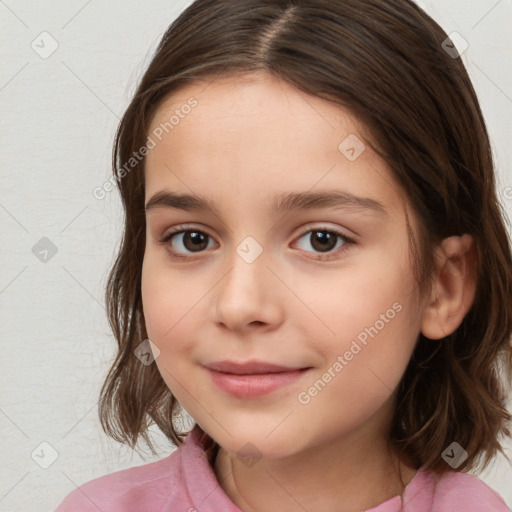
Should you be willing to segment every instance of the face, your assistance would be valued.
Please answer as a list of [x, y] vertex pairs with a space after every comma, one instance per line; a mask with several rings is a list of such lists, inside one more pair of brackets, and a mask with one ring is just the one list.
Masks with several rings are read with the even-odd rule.
[[[386, 163], [371, 149], [363, 128], [346, 109], [298, 90], [263, 73], [249, 76], [186, 85], [164, 102], [153, 117], [149, 133], [156, 144], [148, 153], [145, 172], [146, 201], [154, 204], [146, 210], [147, 234], [142, 276], [143, 309], [149, 338], [161, 351], [155, 362], [168, 387], [190, 416], [228, 452], [235, 454], [250, 442], [264, 458], [284, 457], [376, 425], [373, 435], [381, 435], [384, 423], [374, 420], [390, 416], [393, 394], [411, 356], [422, 322], [409, 251], [405, 208], [413, 229], [417, 233], [416, 218]], [[237, 376], [211, 371], [207, 366], [220, 361], [242, 362], [261, 361], [284, 367], [290, 371], [269, 375], [266, 369], [252, 369], [253, 375]], [[165, 193], [200, 196], [208, 207], [198, 208], [198, 204], [164, 197]], [[281, 199], [291, 194], [316, 194], [313, 200], [300, 202]], [[335, 201], [324, 198], [333, 193], [339, 194]]]

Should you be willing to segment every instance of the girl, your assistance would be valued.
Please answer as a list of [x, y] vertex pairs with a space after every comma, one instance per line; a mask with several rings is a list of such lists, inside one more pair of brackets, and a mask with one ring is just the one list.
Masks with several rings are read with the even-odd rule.
[[[68, 494], [57, 512], [294, 511], [356, 512], [507, 511], [505, 501], [468, 470], [486, 466], [499, 451], [510, 420], [505, 404], [512, 371], [512, 254], [497, 196], [488, 134], [473, 87], [454, 45], [442, 29], [413, 2], [402, 0], [195, 0], [167, 30], [120, 124], [114, 148], [114, 171], [126, 213], [124, 239], [107, 285], [108, 315], [120, 350], [101, 391], [100, 414], [104, 430], [115, 439], [134, 448], [140, 435], [153, 449], [146, 429], [155, 423], [179, 449], [162, 460], [97, 478]], [[196, 422], [187, 434], [176, 427], [182, 407]]]

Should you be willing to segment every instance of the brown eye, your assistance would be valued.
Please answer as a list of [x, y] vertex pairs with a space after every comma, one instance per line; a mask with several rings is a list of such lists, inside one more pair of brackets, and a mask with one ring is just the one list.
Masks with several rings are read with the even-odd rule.
[[[307, 252], [317, 252], [321, 257], [317, 259], [327, 259], [324, 257], [331, 259], [331, 253], [334, 254], [347, 250], [349, 246], [355, 244], [355, 241], [339, 232], [334, 230], [322, 229], [313, 229], [305, 232], [299, 239], [298, 245], [303, 250]], [[314, 250], [312, 251], [308, 250], [308, 246]], [[305, 240], [305, 242], [300, 243], [300, 240]]]
[[161, 242], [162, 243], [167, 245], [170, 252], [175, 255], [186, 257], [187, 252], [194, 253], [200, 252], [208, 248], [208, 242], [211, 237], [207, 234], [198, 230], [181, 230], [179, 231], [175, 231], [166, 236]]
[[310, 239], [311, 244], [314, 249], [322, 252], [332, 250], [336, 245], [337, 239], [337, 235], [331, 233], [327, 231], [320, 231], [316, 230], [311, 232]]
[[207, 241], [208, 235], [198, 231], [188, 231], [184, 233], [183, 240], [183, 245], [186, 249], [194, 252], [202, 250], [208, 246]]

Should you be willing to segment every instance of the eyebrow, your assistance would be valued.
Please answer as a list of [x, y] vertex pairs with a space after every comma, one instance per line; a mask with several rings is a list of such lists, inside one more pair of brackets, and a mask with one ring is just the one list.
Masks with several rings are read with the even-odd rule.
[[[345, 191], [330, 190], [317, 192], [292, 192], [280, 194], [274, 198], [271, 207], [272, 215], [304, 209], [324, 208], [343, 209], [359, 213], [367, 213], [382, 217], [389, 216], [383, 204], [372, 198], [360, 197]], [[158, 208], [170, 208], [189, 211], [210, 211], [220, 216], [220, 212], [213, 202], [206, 198], [192, 194], [180, 194], [165, 190], [161, 190], [153, 195], [145, 205], [145, 211], [149, 212]]]

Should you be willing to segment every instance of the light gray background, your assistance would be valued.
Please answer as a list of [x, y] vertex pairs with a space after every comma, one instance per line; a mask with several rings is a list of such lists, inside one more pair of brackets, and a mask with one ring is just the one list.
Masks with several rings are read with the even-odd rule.
[[[115, 128], [156, 45], [165, 29], [190, 1], [167, 0], [127, 1], [76, 0], [39, 2], [0, 0], [0, 97], [1, 189], [0, 212], [1, 231], [0, 322], [1, 333], [0, 408], [0, 511], [52, 511], [76, 485], [107, 473], [156, 460], [173, 451], [161, 434], [155, 433], [160, 456], [142, 458], [107, 438], [100, 429], [96, 403], [100, 386], [115, 352], [115, 341], [109, 331], [103, 301], [106, 276], [121, 237], [122, 213], [117, 191], [100, 200], [94, 198], [91, 191], [110, 177], [111, 149]], [[512, 207], [511, 137], [512, 130], [511, 1], [424, 0], [420, 3], [449, 33], [456, 31], [470, 44], [462, 56], [478, 94], [489, 127], [498, 169], [498, 189], [509, 218]], [[498, 458], [492, 467], [479, 476], [498, 491], [512, 506], [512, 468], [504, 458]], [[58, 249], [56, 254], [40, 252], [44, 236]], [[512, 458], [512, 443], [507, 442], [507, 455]], [[58, 44], [56, 51], [47, 57], [52, 45]]]

